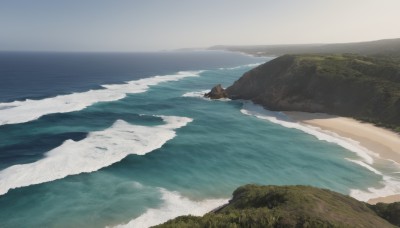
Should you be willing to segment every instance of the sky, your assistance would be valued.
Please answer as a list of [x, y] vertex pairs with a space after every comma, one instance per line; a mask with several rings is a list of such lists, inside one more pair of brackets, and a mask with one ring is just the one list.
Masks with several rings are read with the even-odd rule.
[[336, 43], [366, 41], [390, 38], [400, 38], [400, 0], [231, 0], [70, 0], [0, 0], [0, 50], [37, 51], [114, 51], [118, 52], [167, 50], [183, 48], [201, 48], [217, 45], [253, 45], [319, 43]]

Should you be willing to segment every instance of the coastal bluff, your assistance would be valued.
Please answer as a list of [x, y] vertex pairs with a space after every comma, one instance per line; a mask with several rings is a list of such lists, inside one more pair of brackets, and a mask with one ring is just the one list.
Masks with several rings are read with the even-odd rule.
[[349, 117], [368, 122], [400, 131], [400, 59], [385, 57], [370, 57], [353, 54], [304, 54], [302, 55], [285, 55], [263, 64], [247, 72], [238, 80], [224, 91], [230, 99], [241, 99], [250, 100], [272, 111], [296, 111], [325, 113]]
[[202, 217], [192, 216], [181, 216], [155, 227], [175, 227], [281, 227], [378, 227], [382, 228], [399, 226], [400, 203], [370, 205], [356, 200], [350, 197], [329, 190], [306, 186], [273, 186], [245, 185], [237, 189], [233, 192], [233, 196], [229, 203], [206, 214]]

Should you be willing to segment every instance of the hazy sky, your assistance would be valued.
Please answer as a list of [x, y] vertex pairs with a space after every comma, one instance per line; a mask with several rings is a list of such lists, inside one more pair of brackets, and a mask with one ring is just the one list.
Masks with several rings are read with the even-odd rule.
[[0, 0], [0, 50], [47, 50], [64, 51], [148, 51], [192, 47], [204, 47], [220, 44], [235, 44], [239, 45], [252, 44], [322, 43], [362, 41], [390, 38], [400, 38], [400, 0], [232, 0], [122, 0]]

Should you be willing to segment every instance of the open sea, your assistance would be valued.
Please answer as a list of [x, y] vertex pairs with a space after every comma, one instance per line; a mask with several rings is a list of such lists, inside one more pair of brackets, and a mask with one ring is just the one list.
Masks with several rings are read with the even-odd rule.
[[190, 51], [182, 52], [126, 53], [44, 53], [0, 52], [0, 227], [146, 227], [164, 222], [177, 216], [186, 214], [201, 215], [227, 202], [233, 190], [244, 184], [290, 185], [301, 184], [331, 189], [364, 200], [400, 192], [400, 168], [396, 163], [380, 159], [373, 153], [363, 148], [356, 142], [319, 129], [293, 122], [281, 113], [268, 111], [247, 101], [211, 100], [201, 97], [207, 90], [220, 83], [225, 87], [229, 86], [245, 72], [273, 58], [257, 58], [235, 53], [216, 51]]

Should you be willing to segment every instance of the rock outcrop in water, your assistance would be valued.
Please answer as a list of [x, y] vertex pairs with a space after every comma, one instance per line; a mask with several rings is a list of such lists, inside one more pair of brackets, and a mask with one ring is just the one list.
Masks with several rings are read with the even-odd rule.
[[225, 90], [225, 89], [222, 88], [221, 84], [217, 84], [219, 85], [214, 86], [210, 92], [205, 94], [204, 97], [206, 97], [212, 99], [216, 99], [227, 98], [228, 96]]
[[[307, 186], [269, 186], [248, 185], [237, 188], [234, 192], [233, 197], [229, 203], [214, 211], [208, 213], [202, 217], [192, 216], [181, 216], [156, 227], [244, 227], [377, 227], [382, 228], [399, 226], [398, 219], [399, 215], [391, 220], [392, 224], [388, 221], [383, 219], [385, 215], [378, 214], [371, 209], [371, 205], [358, 201], [350, 197], [329, 190], [316, 188]], [[383, 214], [388, 212], [387, 208], [391, 207], [390, 205], [385, 207], [380, 207]], [[400, 213], [399, 209], [394, 213]]]
[[257, 67], [247, 72], [231, 86], [226, 89], [229, 98], [250, 100], [265, 107], [270, 110], [285, 111], [320, 112], [351, 117], [364, 121], [370, 122], [400, 131], [400, 60], [387, 57], [369, 57], [351, 54], [342, 55], [284, 55]]

